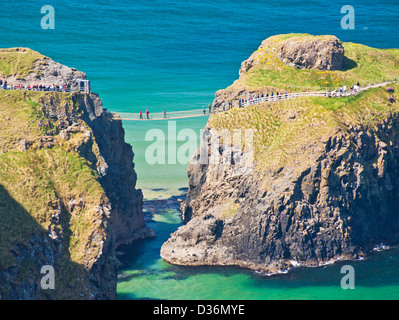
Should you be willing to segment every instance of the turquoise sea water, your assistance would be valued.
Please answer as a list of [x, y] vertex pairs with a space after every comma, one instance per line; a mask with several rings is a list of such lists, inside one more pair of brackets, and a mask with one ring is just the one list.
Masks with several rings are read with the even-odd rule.
[[[356, 42], [380, 48], [399, 47], [399, 4], [397, 0], [377, 1], [366, 0], [349, 2], [355, 9], [355, 30], [342, 30], [341, 25], [341, 6], [349, 4], [345, 1], [262, 1], [258, 0], [242, 1], [235, 0], [221, 1], [144, 0], [119, 2], [109, 0], [63, 1], [9, 0], [1, 2], [0, 19], [0, 47], [30, 47], [64, 64], [86, 72], [95, 92], [99, 93], [105, 107], [114, 112], [137, 112], [141, 108], [149, 108], [151, 112], [197, 109], [212, 102], [216, 90], [228, 87], [237, 77], [241, 62], [249, 57], [265, 38], [277, 34], [292, 32], [316, 34], [334, 34], [344, 41]], [[351, 263], [356, 269], [356, 290], [342, 290], [340, 286], [342, 262], [316, 269], [298, 268], [287, 274], [270, 277], [263, 277], [255, 273], [232, 268], [182, 268], [168, 265], [159, 258], [159, 247], [180, 224], [176, 198], [187, 187], [186, 164], [182, 163], [151, 166], [146, 160], [145, 152], [152, 141], [144, 141], [150, 129], [160, 129], [168, 137], [168, 121], [130, 122], [125, 121], [126, 142], [133, 146], [139, 187], [144, 191], [149, 226], [157, 230], [158, 237], [152, 240], [142, 241], [129, 248], [122, 259], [125, 264], [121, 271], [118, 291], [120, 299], [149, 298], [177, 299], [399, 299], [399, 251], [395, 249], [373, 254], [368, 260]], [[42, 30], [40, 26], [42, 15], [39, 11], [43, 5], [52, 5], [55, 10], [55, 30]], [[176, 121], [176, 132], [189, 128], [198, 134], [208, 120], [204, 117]], [[153, 198], [162, 200], [154, 203]]]

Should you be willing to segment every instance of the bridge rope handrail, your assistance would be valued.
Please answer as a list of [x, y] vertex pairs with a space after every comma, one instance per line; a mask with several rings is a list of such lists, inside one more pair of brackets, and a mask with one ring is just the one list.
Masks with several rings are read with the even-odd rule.
[[349, 91], [343, 90], [345, 91], [339, 91], [335, 90], [329, 91], [300, 92], [287, 93], [276, 95], [270, 96], [266, 96], [250, 99], [244, 100], [243, 106], [246, 107], [246, 106], [259, 104], [267, 102], [275, 102], [307, 96], [313, 96], [318, 97], [316, 96], [333, 97], [343, 97], [352, 96], [356, 95], [361, 92], [369, 89], [383, 86], [388, 84], [393, 83], [399, 82], [399, 77], [395, 81], [394, 78], [392, 80], [373, 84], [368, 85], [364, 87], [356, 86]]
[[162, 112], [150, 113], [148, 119], [146, 114], [143, 111], [142, 119], [140, 119], [140, 113], [112, 113], [114, 117], [123, 120], [165, 120], [179, 119], [197, 117], [209, 115], [208, 109], [206, 109], [204, 114], [203, 109], [193, 109], [195, 110], [172, 111], [164, 113]]

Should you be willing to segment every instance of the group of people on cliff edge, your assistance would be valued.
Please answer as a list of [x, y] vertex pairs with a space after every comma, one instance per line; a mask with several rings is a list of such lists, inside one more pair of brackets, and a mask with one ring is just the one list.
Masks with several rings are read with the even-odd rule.
[[0, 79], [0, 88], [4, 90], [19, 90], [40, 91], [47, 91], [66, 92], [70, 92], [71, 90], [71, 84], [59, 85], [54, 84], [50, 85], [37, 84], [31, 85], [32, 84], [24, 85], [19, 84], [17, 85], [13, 85], [8, 83], [7, 80]]

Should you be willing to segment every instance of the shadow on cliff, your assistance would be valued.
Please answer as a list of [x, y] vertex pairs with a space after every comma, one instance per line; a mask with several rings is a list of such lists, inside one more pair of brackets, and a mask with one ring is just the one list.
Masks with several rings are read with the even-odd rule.
[[343, 66], [341, 70], [340, 68], [340, 71], [347, 71], [356, 68], [358, 66], [357, 62], [344, 56], [343, 62]]
[[[70, 260], [68, 248], [65, 243], [69, 244], [70, 235], [65, 235], [62, 242], [50, 239], [48, 232], [29, 214], [23, 206], [14, 199], [4, 187], [0, 184], [0, 255], [2, 264], [0, 268], [0, 284], [4, 288], [0, 288], [0, 300], [34, 300], [81, 299], [79, 290], [85, 290], [79, 285], [83, 285], [77, 279], [86, 273], [83, 266]], [[42, 267], [48, 265], [54, 267], [55, 289], [43, 290], [40, 283], [45, 274], [41, 274]], [[69, 225], [69, 216], [62, 215], [65, 220], [63, 225]]]

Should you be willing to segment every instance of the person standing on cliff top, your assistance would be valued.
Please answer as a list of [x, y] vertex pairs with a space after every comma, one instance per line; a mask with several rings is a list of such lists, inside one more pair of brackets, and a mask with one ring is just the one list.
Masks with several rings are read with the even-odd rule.
[[141, 110], [139, 111], [140, 115], [140, 119], [143, 119], [142, 111]]
[[164, 108], [163, 112], [163, 116], [165, 120], [166, 118], [166, 112]]
[[147, 119], [149, 119], [149, 110], [147, 108], [146, 113]]

